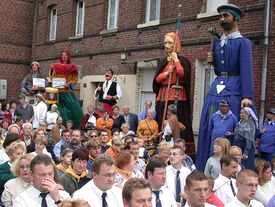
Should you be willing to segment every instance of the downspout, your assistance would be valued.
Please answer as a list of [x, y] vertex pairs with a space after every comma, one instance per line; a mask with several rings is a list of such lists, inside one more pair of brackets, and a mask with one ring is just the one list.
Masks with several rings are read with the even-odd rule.
[[263, 123], [264, 119], [265, 107], [265, 103], [266, 85], [267, 67], [268, 49], [268, 43], [269, 37], [268, 39], [269, 31], [270, 12], [270, 0], [266, 0], [265, 19], [264, 37], [263, 60], [262, 76], [261, 87], [261, 96], [259, 120], [259, 127], [262, 128]]

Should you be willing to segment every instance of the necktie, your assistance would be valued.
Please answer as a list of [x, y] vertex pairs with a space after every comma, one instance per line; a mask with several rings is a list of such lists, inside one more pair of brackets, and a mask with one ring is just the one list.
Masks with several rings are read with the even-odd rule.
[[236, 195], [233, 185], [231, 178], [230, 181], [230, 185], [232, 192], [234, 196]]
[[159, 196], [159, 191], [153, 191], [154, 195], [155, 193], [156, 199], [156, 207], [162, 207], [162, 206]]
[[176, 202], [180, 202], [180, 197], [181, 189], [180, 176], [179, 178], [180, 173], [179, 169], [177, 172], [176, 181]]
[[46, 197], [48, 193], [40, 193], [40, 195], [42, 198], [41, 207], [47, 207]]
[[106, 197], [107, 195], [105, 191], [102, 195], [102, 207], [107, 207]]

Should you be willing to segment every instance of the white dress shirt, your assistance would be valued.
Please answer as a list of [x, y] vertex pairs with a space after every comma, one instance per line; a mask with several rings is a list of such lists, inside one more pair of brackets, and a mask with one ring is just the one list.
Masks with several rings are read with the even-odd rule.
[[[102, 207], [102, 195], [103, 191], [102, 191], [94, 184], [93, 180], [91, 180], [80, 189], [73, 193], [73, 200], [78, 200], [80, 199], [88, 202], [90, 206], [95, 207]], [[113, 207], [121, 207], [123, 206], [122, 197], [122, 190], [119, 188], [115, 186], [113, 186], [113, 187], [105, 192], [107, 193], [106, 200], [108, 206]]]
[[[170, 165], [166, 167], [166, 182], [164, 186], [165, 187], [169, 189], [170, 189], [173, 194], [175, 199], [176, 199], [176, 185], [177, 169], [176, 169], [171, 165]], [[181, 186], [181, 192], [184, 192], [185, 181], [187, 176], [192, 172], [187, 168], [182, 166], [180, 170], [180, 174], [179, 174]]]
[[[230, 202], [234, 199], [234, 195], [231, 188], [230, 183], [230, 179], [226, 177], [221, 174], [219, 174], [219, 177], [215, 180], [214, 184], [214, 188], [212, 189], [216, 192], [215, 193], [224, 204], [225, 205]], [[237, 195], [236, 180], [231, 178], [234, 190]]]
[[[162, 186], [159, 191], [160, 191], [159, 194], [159, 198], [161, 203], [163, 207], [177, 207], [177, 205], [173, 194], [170, 189], [166, 188], [163, 186]], [[152, 194], [152, 201], [153, 207], [156, 207], [156, 196], [153, 192]]]
[[0, 150], [0, 164], [2, 164], [10, 160], [10, 159], [6, 152], [5, 153], [5, 149], [4, 148]]
[[240, 202], [237, 198], [236, 196], [234, 199], [235, 200], [233, 200], [224, 206], [225, 207], [251, 207], [249, 206], [254, 207], [264, 207], [264, 205], [258, 201], [254, 200], [251, 200], [249, 205], [247, 206]]
[[[117, 103], [122, 97], [122, 92], [120, 87], [118, 83], [117, 82], [116, 88], [116, 92], [117, 92], [116, 96], [118, 96], [118, 99], [116, 99]], [[112, 83], [112, 80], [109, 80], [108, 82], [108, 86], [106, 87], [104, 91], [103, 96], [103, 97], [101, 98], [106, 99], [107, 95], [107, 91], [108, 92], [110, 87]], [[97, 89], [95, 89], [94, 98], [95, 100], [99, 98], [99, 94], [97, 95], [96, 96], [97, 92]], [[107, 81], [105, 81], [102, 86], [102, 91], [103, 89], [103, 85], [106, 84]]]
[[[22, 193], [15, 198], [13, 205], [13, 207], [40, 207], [42, 202], [42, 198], [40, 195], [41, 192], [34, 187], [32, 186], [27, 190]], [[54, 207], [59, 206], [55, 204], [55, 202], [50, 195], [49, 193], [46, 197], [47, 206], [50, 207]], [[62, 190], [59, 190], [59, 195], [60, 193], [61, 200], [70, 200], [71, 198], [68, 193]]]
[[[205, 203], [203, 207], [217, 207], [208, 203]], [[185, 205], [183, 206], [185, 207], [190, 207], [190, 206], [187, 201]]]
[[6, 182], [4, 186], [4, 190], [2, 194], [1, 200], [5, 207], [12, 207], [14, 199], [20, 194], [25, 191], [32, 186], [32, 183], [28, 183], [24, 181], [21, 177], [17, 177]]
[[47, 105], [42, 101], [41, 101], [33, 106], [34, 114], [33, 126], [34, 128], [38, 128], [39, 127], [39, 123], [42, 121], [46, 121], [47, 109]]
[[55, 122], [53, 124], [49, 124], [48, 127], [48, 129], [52, 129], [52, 128], [56, 123], [58, 115], [58, 114], [59, 113], [55, 112], [48, 111], [47, 114], [47, 120], [46, 118], [47, 123]]

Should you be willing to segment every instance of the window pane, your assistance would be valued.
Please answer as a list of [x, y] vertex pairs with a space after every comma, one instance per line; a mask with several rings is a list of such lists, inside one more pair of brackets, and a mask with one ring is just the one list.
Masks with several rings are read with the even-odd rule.
[[82, 1], [80, 2], [78, 2], [77, 18], [77, 20], [76, 27], [77, 27], [76, 31], [76, 35], [80, 35], [83, 34], [83, 28], [84, 24], [83, 26], [84, 21], [83, 23], [84, 15], [84, 2]]
[[108, 29], [111, 29], [116, 27], [116, 21], [118, 13], [118, 7], [117, 3], [118, 5], [118, 0], [109, 0], [109, 10], [108, 25]]
[[211, 12], [216, 11], [217, 7], [221, 6], [222, 5], [227, 4], [228, 0], [207, 0], [207, 12]]
[[156, 10], [157, 4], [156, 6], [157, 0], [151, 0], [150, 9], [150, 19], [148, 20], [152, 21], [156, 20]]
[[56, 38], [56, 28], [57, 16], [56, 12], [57, 14], [56, 8], [53, 8], [51, 12], [51, 18], [50, 33], [50, 40], [55, 40]]

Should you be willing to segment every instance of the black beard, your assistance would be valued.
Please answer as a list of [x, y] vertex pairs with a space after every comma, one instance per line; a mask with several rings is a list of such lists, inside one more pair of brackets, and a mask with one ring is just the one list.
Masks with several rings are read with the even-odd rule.
[[220, 25], [224, 30], [225, 31], [230, 31], [233, 27], [233, 25], [229, 23], [221, 22], [220, 21]]

